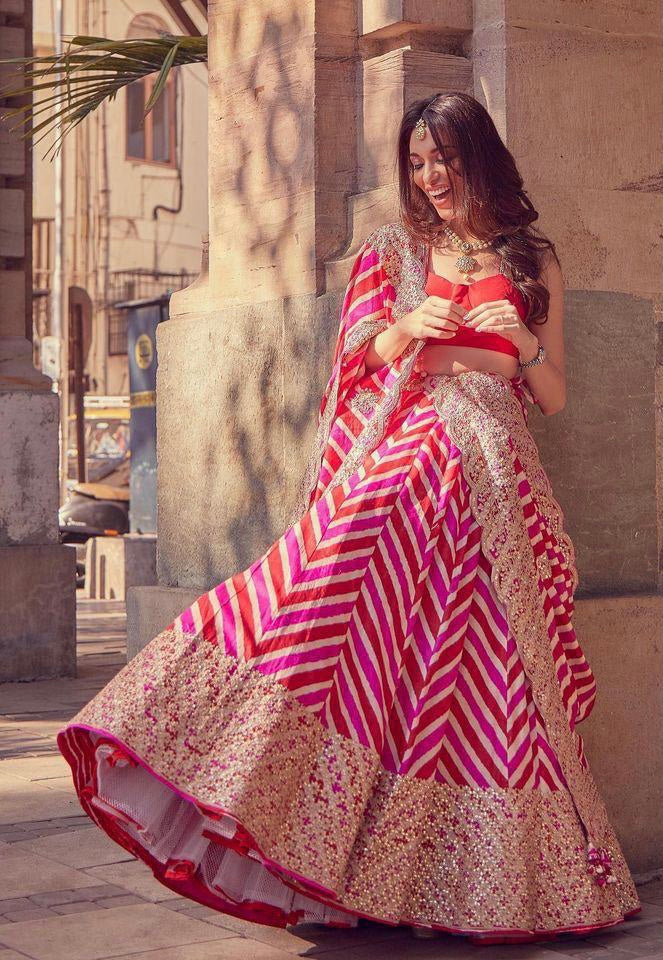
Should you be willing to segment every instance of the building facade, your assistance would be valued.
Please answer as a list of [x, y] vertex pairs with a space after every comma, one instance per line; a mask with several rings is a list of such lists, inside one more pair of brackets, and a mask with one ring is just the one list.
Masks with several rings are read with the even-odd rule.
[[[188, 285], [199, 270], [201, 238], [207, 231], [207, 69], [203, 63], [172, 71], [164, 92], [145, 119], [142, 111], [154, 85], [154, 76], [122, 88], [115, 100], [102, 105], [64, 139], [62, 201], [65, 221], [64, 288], [77, 287], [89, 294], [92, 314], [84, 337], [86, 388], [90, 394], [126, 396], [129, 392], [126, 323], [126, 311], [115, 306], [118, 302], [154, 296]], [[40, 364], [40, 339], [51, 331], [55, 235], [54, 224], [56, 188], [54, 165], [47, 153], [52, 137], [37, 143], [34, 152], [34, 219], [33, 224], [35, 361]], [[137, 5], [64, 2], [64, 36], [79, 34], [117, 39], [158, 37], [161, 31], [178, 35], [186, 32], [162, 0], [146, 0]], [[52, 54], [55, 46], [53, 4], [34, 5], [34, 46], [36, 55]], [[202, 33], [206, 31], [205, 17], [196, 15]]]

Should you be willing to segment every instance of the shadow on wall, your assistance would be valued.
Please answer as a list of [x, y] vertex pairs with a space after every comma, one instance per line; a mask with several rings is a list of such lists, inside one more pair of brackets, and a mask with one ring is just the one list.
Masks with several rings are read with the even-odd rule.
[[[195, 483], [204, 485], [204, 502], [224, 513], [222, 521], [211, 520], [211, 530], [223, 528], [225, 570], [245, 568], [282, 533], [296, 496], [313, 442], [321, 398], [331, 370], [343, 291], [318, 296], [300, 291], [320, 289], [316, 277], [330, 251], [341, 253], [347, 248], [348, 198], [356, 189], [356, 123], [332, 134], [352, 141], [350, 150], [334, 156], [331, 176], [318, 177], [318, 164], [327, 163], [314, 139], [326, 122], [325, 111], [339, 105], [337, 96], [315, 102], [311, 94], [313, 55], [306, 39], [299, 58], [291, 50], [306, 29], [297, 10], [278, 20], [269, 14], [260, 26], [259, 55], [246, 59], [240, 38], [244, 29], [257, 29], [245, 7], [235, 13], [232, 27], [224, 41], [224, 57], [233, 62], [233, 87], [253, 91], [255, 110], [247, 117], [242, 105], [231, 98], [222, 102], [221, 125], [235, 132], [217, 175], [217, 187], [232, 197], [233, 208], [249, 226], [247, 277], [250, 283], [251, 265], [269, 273], [269, 300], [240, 293], [223, 306], [223, 331], [209, 366], [223, 366], [223, 376], [210, 369], [206, 398], [193, 382], [190, 386], [198, 406], [189, 413], [198, 420], [201, 405], [213, 398], [217, 411], [209, 417], [205, 440], [195, 453]], [[206, 583], [219, 582], [219, 557], [213, 531], [206, 544], [197, 543], [190, 573], [204, 569]], [[339, 87], [355, 110], [357, 59], [338, 57]], [[302, 285], [300, 265], [314, 276]], [[330, 186], [334, 196], [317, 196], [320, 183], [328, 194]], [[321, 215], [321, 207], [335, 210], [329, 219]], [[191, 449], [191, 439], [181, 437], [182, 447]], [[193, 440], [202, 436], [196, 424]], [[316, 223], [323, 237], [315, 239]], [[222, 237], [222, 243], [232, 243], [232, 237]], [[200, 499], [200, 492], [192, 491], [192, 499]], [[237, 289], [237, 277], [229, 281]]]

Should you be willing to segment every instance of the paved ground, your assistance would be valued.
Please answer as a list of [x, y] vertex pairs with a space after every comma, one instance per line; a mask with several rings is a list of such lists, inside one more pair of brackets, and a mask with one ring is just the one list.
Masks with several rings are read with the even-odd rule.
[[69, 770], [54, 743], [54, 734], [125, 662], [125, 620], [123, 606], [117, 602], [79, 602], [79, 676], [75, 679], [0, 685], [0, 960], [91, 960], [126, 957], [135, 960], [285, 960], [298, 956], [338, 960], [435, 960], [448, 957], [487, 960], [563, 960], [567, 958], [614, 960], [643, 957], [663, 959], [663, 883], [659, 878], [638, 887], [644, 904], [643, 916], [614, 931], [581, 939], [566, 936], [544, 946], [476, 946], [461, 938], [444, 936], [428, 941], [414, 940], [408, 931], [368, 923], [351, 932], [301, 926], [284, 931], [239, 921], [174, 895], [154, 879], [147, 868], [113, 843], [83, 815], [72, 788]]

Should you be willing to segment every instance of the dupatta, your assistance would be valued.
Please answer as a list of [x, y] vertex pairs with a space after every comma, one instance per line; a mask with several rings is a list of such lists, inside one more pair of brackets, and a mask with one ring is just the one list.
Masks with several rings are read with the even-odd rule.
[[[572, 620], [578, 577], [573, 543], [564, 529], [564, 518], [527, 425], [526, 401], [536, 402], [521, 375], [509, 379], [495, 372], [470, 371], [454, 376], [435, 376], [436, 386], [430, 391], [436, 409], [452, 442], [460, 449], [463, 471], [469, 486], [472, 511], [482, 529], [481, 547], [491, 564], [491, 578], [498, 597], [504, 606], [533, 695], [561, 767], [586, 838], [587, 869], [600, 886], [617, 881], [610, 864], [619, 857], [619, 846], [574, 727], [587, 716], [593, 705], [565, 707], [550, 642], [544, 599], [552, 597], [555, 611], [567, 624]], [[425, 300], [426, 250], [411, 239], [401, 224], [392, 223], [376, 229], [363, 244], [354, 262], [343, 301], [331, 372], [319, 409], [317, 432], [293, 516], [293, 522], [329, 491], [347, 481], [383, 439], [388, 419], [396, 409], [424, 340], [412, 340], [400, 356], [367, 376], [363, 359], [370, 339]], [[554, 548], [543, 547], [540, 531], [531, 521], [534, 508], [546, 527], [547, 540]], [[353, 405], [362, 411], [362, 418], [347, 416]], [[343, 430], [333, 439], [334, 425], [342, 420]]]

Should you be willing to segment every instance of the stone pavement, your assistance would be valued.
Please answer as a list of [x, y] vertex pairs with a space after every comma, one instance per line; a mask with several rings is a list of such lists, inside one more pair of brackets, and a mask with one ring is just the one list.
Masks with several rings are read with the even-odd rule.
[[363, 923], [354, 931], [328, 930], [311, 925], [279, 930], [238, 920], [177, 896], [156, 881], [147, 868], [109, 840], [82, 812], [73, 790], [69, 768], [57, 750], [53, 734], [125, 663], [125, 608], [118, 602], [81, 600], [78, 605], [78, 678], [0, 685], [0, 960], [97, 960], [122, 957], [137, 960], [285, 960], [298, 956], [337, 960], [420, 960], [475, 957], [484, 960], [563, 960], [567, 958], [614, 960], [643, 957], [663, 959], [663, 883], [659, 877], [639, 885], [643, 915], [615, 930], [581, 938], [566, 935], [544, 945], [477, 946], [460, 937], [442, 936], [432, 940], [414, 940], [407, 929]]

